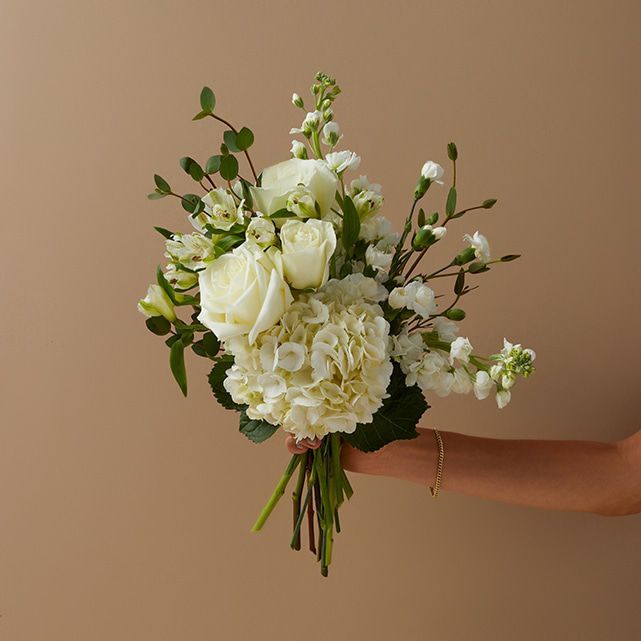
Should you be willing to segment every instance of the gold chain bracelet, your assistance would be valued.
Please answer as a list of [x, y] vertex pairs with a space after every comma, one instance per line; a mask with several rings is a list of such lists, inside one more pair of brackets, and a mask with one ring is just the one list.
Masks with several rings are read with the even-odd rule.
[[438, 447], [438, 455], [435, 481], [433, 486], [430, 486], [430, 491], [433, 498], [437, 498], [442, 481], [444, 460], [444, 448], [443, 441], [440, 434], [437, 429], [433, 429], [434, 434]]

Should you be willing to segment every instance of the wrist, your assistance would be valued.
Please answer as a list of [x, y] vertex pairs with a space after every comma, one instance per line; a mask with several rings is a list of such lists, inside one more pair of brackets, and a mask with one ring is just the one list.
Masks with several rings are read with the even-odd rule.
[[433, 485], [435, 478], [438, 456], [438, 449], [431, 429], [419, 429], [419, 436], [413, 439], [396, 441], [389, 445], [390, 450], [387, 454], [384, 464], [387, 469], [386, 475], [424, 485]]

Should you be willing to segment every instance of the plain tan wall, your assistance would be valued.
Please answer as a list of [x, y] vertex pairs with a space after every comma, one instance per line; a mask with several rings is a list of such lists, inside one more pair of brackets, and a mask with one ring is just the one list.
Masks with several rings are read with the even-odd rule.
[[362, 171], [385, 186], [386, 211], [401, 223], [419, 166], [428, 158], [444, 161], [448, 140], [459, 143], [461, 202], [497, 197], [500, 203], [492, 212], [471, 215], [451, 233], [450, 248], [477, 227], [490, 238], [495, 254], [521, 252], [524, 258], [484, 276], [481, 290], [468, 298], [466, 331], [476, 347], [489, 352], [507, 336], [536, 348], [538, 371], [528, 384], [520, 384], [507, 410], [469, 398], [436, 399], [423, 424], [492, 436], [617, 439], [639, 428], [639, 121], [639, 4], [633, 1], [457, 2], [104, 2], [3, 0], [0, 9], [2, 167], [2, 421], [0, 452], [0, 639], [8, 641], [179, 641], [277, 639], [399, 641], [630, 641], [641, 637], [641, 517], [613, 519], [521, 509], [450, 494], [433, 503], [425, 488], [381, 479], [353, 478], [357, 495], [345, 509], [330, 580], [322, 580], [312, 559], [289, 551], [290, 510], [286, 500], [260, 536], [248, 530], [287, 459], [280, 437], [258, 448], [237, 433], [236, 416], [219, 409], [207, 389], [205, 363], [190, 359], [191, 398], [183, 400], [169, 375], [166, 348], [148, 333], [135, 307], [161, 257], [162, 243], [152, 224], [188, 229], [174, 202], [147, 202], [155, 170], [187, 188], [176, 160], [185, 153], [203, 159], [215, 150], [220, 132], [211, 122], [190, 123], [202, 84], [212, 84], [221, 111], [256, 131], [255, 159], [262, 166], [286, 157], [298, 113], [289, 103], [292, 90], [304, 93], [318, 68], [336, 76], [345, 91], [335, 107], [349, 147], [363, 155]]

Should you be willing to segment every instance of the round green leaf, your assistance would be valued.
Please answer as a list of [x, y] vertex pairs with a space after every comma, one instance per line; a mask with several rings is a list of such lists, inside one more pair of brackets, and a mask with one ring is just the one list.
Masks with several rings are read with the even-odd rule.
[[238, 133], [236, 137], [236, 144], [241, 151], [248, 149], [254, 142], [254, 135], [252, 131], [247, 127], [243, 127]]
[[220, 174], [224, 179], [229, 181], [234, 179], [237, 177], [239, 168], [237, 159], [232, 155], [227, 155], [221, 159]]
[[214, 111], [216, 101], [214, 93], [209, 87], [205, 86], [202, 90], [200, 96], [200, 104], [203, 112], [210, 113]]

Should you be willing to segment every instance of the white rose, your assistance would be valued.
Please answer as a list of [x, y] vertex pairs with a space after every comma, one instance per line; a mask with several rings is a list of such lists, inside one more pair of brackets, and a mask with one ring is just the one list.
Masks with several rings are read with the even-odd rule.
[[421, 171], [421, 175], [425, 178], [442, 185], [444, 183], [440, 179], [444, 174], [444, 170], [442, 166], [432, 161], [427, 161], [423, 166]]
[[321, 287], [327, 282], [329, 273], [329, 261], [336, 247], [336, 237], [333, 226], [328, 222], [315, 219], [310, 219], [304, 222], [297, 220], [287, 220], [283, 225], [280, 233], [284, 273], [288, 282], [296, 289], [315, 288]]
[[253, 239], [259, 246], [266, 247], [273, 244], [276, 238], [275, 227], [272, 221], [263, 217], [252, 217], [248, 225], [246, 232], [246, 237], [249, 239]]
[[267, 168], [263, 171], [261, 188], [251, 188], [257, 208], [267, 215], [285, 207], [290, 194], [302, 184], [309, 192], [313, 198], [319, 205], [322, 217], [328, 213], [334, 201], [338, 183], [337, 177], [322, 160], [293, 158]]
[[490, 249], [489, 244], [485, 236], [476, 231], [473, 236], [465, 233], [464, 238], [475, 250], [475, 258], [481, 262], [486, 263], [491, 260]]
[[199, 284], [201, 296], [201, 312], [198, 317], [199, 321], [211, 330], [220, 340], [226, 340], [232, 337], [247, 334], [249, 342], [253, 344], [258, 334], [270, 328], [277, 323], [293, 301], [290, 290], [283, 276], [282, 256], [276, 248], [272, 247], [265, 251], [249, 240], [230, 252], [218, 258], [199, 274]]
[[233, 196], [226, 190], [218, 188], [212, 190], [201, 199], [204, 204], [206, 215], [200, 214], [195, 218], [190, 215], [190, 219], [197, 229], [202, 229], [205, 223], [210, 223], [214, 228], [228, 231], [235, 223], [242, 223], [243, 219], [242, 207], [237, 205]]
[[149, 286], [147, 294], [145, 298], [139, 301], [138, 306], [138, 310], [148, 317], [163, 316], [172, 323], [176, 318], [173, 304], [166, 292], [157, 284], [153, 284]]
[[453, 364], [455, 359], [459, 360], [466, 363], [469, 362], [469, 357], [473, 350], [473, 348], [468, 338], [462, 337], [458, 337], [450, 344], [450, 356], [449, 358], [450, 364]]

